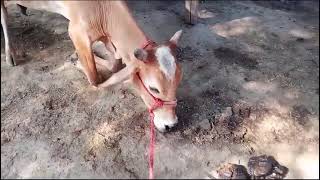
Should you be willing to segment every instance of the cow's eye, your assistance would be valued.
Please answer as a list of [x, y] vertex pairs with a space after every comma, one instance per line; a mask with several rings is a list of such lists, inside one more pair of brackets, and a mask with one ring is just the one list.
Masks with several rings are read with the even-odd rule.
[[156, 88], [152, 87], [149, 86], [150, 91], [151, 91], [158, 94], [159, 93], [161, 92]]

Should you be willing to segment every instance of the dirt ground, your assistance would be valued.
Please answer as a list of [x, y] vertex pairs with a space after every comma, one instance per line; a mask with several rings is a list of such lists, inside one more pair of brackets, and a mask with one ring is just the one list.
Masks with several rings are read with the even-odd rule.
[[[179, 60], [183, 67], [184, 75], [178, 94], [177, 114], [180, 120], [177, 128], [171, 132], [163, 134], [158, 132], [155, 153], [155, 178], [205, 178], [222, 163], [238, 163], [246, 165], [250, 156], [265, 154], [272, 155], [283, 165], [289, 168], [288, 178], [319, 178], [319, 22], [319, 5], [317, 1], [266, 2], [238, 1], [201, 1], [199, 23], [193, 26], [183, 24], [183, 1], [130, 1], [129, 5], [142, 29], [155, 40], [161, 42], [168, 39], [180, 28], [184, 30], [179, 53]], [[147, 109], [138, 95], [129, 87], [122, 85], [116, 86], [108, 90], [96, 91], [89, 86], [84, 74], [70, 63], [70, 55], [75, 51], [67, 32], [67, 20], [60, 15], [28, 9], [29, 16], [20, 15], [17, 6], [9, 6], [9, 26], [20, 55], [17, 67], [10, 67], [5, 63], [3, 34], [1, 32], [1, 178], [148, 178], [147, 150], [149, 141], [149, 125]]]

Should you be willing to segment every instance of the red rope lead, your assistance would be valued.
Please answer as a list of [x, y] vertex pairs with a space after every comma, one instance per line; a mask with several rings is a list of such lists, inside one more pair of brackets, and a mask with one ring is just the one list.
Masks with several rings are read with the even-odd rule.
[[154, 114], [152, 110], [149, 111], [150, 115], [150, 134], [149, 151], [149, 179], [154, 179], [153, 166], [154, 168], [154, 147], [155, 141], [154, 124]]
[[155, 42], [149, 39], [146, 41], [145, 42], [141, 47], [143, 49], [145, 49], [148, 45], [155, 44]]
[[155, 137], [154, 120], [154, 113], [153, 111], [158, 108], [163, 106], [163, 101], [160, 100], [154, 97], [154, 102], [153, 106], [149, 109], [150, 123], [150, 134], [149, 151], [149, 179], [154, 179], [154, 175], [153, 171], [154, 167], [154, 155]]
[[[149, 152], [149, 179], [154, 179], [154, 155], [155, 137], [154, 118], [154, 110], [161, 107], [165, 105], [170, 106], [176, 106], [177, 102], [176, 100], [170, 101], [164, 101], [153, 96], [146, 87], [143, 82], [141, 78], [137, 72], [137, 75], [143, 86], [145, 90], [150, 96], [154, 101], [154, 102], [152, 106], [149, 110], [150, 118], [150, 133]], [[142, 44], [141, 48], [145, 49], [148, 45], [157, 44], [153, 41], [148, 39]]]
[[[153, 106], [149, 109], [150, 121], [150, 133], [149, 152], [149, 179], [154, 179], [154, 175], [153, 171], [154, 167], [154, 155], [155, 137], [154, 118], [154, 110], [161, 107], [165, 105], [172, 106], [176, 106], [177, 103], [176, 100], [172, 101], [164, 101], [155, 97], [149, 92], [145, 86], [144, 86], [146, 90], [152, 98], [153, 98], [154, 102]], [[137, 77], [141, 78], [139, 76]], [[142, 81], [140, 78], [141, 81], [142, 83]]]

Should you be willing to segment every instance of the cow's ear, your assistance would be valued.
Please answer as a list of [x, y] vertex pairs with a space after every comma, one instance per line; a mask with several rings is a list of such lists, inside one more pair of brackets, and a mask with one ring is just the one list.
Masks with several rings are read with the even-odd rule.
[[135, 49], [134, 54], [135, 58], [137, 58], [137, 59], [145, 62], [146, 60], [147, 62], [148, 52], [145, 50], [140, 48], [136, 48], [138, 49]]
[[178, 45], [178, 43], [183, 31], [181, 30], [178, 31], [171, 37], [170, 42], [176, 46]]

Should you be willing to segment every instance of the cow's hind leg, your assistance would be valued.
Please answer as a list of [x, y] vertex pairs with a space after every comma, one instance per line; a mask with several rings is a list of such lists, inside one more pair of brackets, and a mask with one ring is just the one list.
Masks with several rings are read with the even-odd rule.
[[105, 60], [101, 58], [95, 56], [95, 61], [101, 65], [106, 67], [107, 69], [113, 73], [115, 73], [119, 71], [122, 67], [122, 60], [120, 56], [116, 51], [116, 49], [115, 47], [110, 40], [106, 37], [103, 37], [99, 40], [103, 42], [107, 50], [112, 53], [113, 57], [108, 61]]
[[1, 1], [1, 22], [4, 34], [5, 44], [5, 48], [6, 62], [7, 64], [12, 66], [16, 65], [14, 58], [14, 49], [12, 48], [9, 34], [8, 29], [7, 23], [8, 21], [8, 16], [7, 11], [4, 5], [4, 3], [5, 2]]

